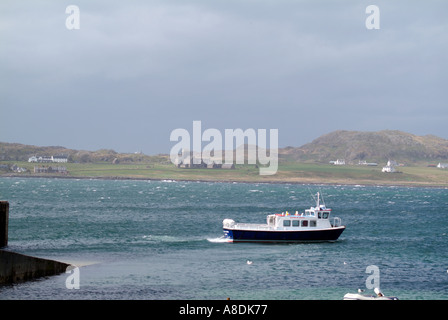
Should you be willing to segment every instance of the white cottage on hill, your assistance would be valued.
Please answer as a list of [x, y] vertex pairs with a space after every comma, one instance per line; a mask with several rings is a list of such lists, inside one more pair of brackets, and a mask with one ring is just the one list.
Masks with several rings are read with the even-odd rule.
[[382, 172], [386, 172], [391, 173], [396, 172], [395, 166], [397, 165], [396, 161], [390, 160], [388, 161], [386, 166], [382, 168]]
[[38, 156], [32, 155], [28, 160], [28, 162], [41, 163], [67, 163], [68, 161], [68, 157], [65, 155], [45, 156]]

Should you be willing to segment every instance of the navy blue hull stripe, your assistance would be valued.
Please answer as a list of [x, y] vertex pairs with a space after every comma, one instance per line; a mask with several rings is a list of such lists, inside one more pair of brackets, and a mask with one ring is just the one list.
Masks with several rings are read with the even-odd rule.
[[324, 230], [296, 231], [277, 231], [243, 230], [233, 230], [224, 228], [224, 232], [226, 237], [233, 240], [235, 242], [291, 242], [314, 241], [336, 241], [345, 229], [344, 227], [340, 227]]

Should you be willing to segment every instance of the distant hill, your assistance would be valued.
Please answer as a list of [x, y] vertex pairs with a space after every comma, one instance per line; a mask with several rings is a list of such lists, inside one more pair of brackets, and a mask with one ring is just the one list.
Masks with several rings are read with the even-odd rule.
[[[327, 163], [332, 160], [343, 159], [347, 162], [357, 164], [360, 159], [369, 162], [375, 162], [383, 166], [389, 159], [408, 164], [436, 164], [440, 162], [448, 162], [448, 140], [433, 135], [419, 136], [404, 132], [389, 130], [374, 132], [349, 131], [339, 130], [322, 136], [300, 147], [288, 147], [279, 149], [279, 161], [286, 161], [313, 162]], [[70, 162], [88, 163], [93, 162], [117, 162], [124, 163], [147, 162], [170, 163], [169, 155], [152, 155], [119, 153], [109, 149], [103, 149], [95, 151], [74, 150], [59, 146], [52, 146], [42, 147], [12, 143], [0, 142], [0, 160], [9, 161], [27, 161], [31, 155], [58, 155], [63, 154], [68, 156]]]
[[95, 151], [91, 151], [68, 149], [61, 146], [39, 146], [25, 145], [17, 143], [8, 143], [0, 142], [0, 160], [7, 161], [28, 161], [29, 157], [33, 155], [42, 156], [66, 155], [70, 162], [88, 163], [91, 162], [119, 162], [123, 163], [146, 162], [160, 162], [169, 161], [168, 156], [164, 155], [158, 155], [150, 156], [139, 153], [117, 153], [116, 151], [108, 149], [103, 149]]
[[389, 158], [407, 164], [427, 162], [448, 161], [448, 140], [432, 135], [419, 136], [404, 132], [391, 130], [386, 130], [375, 132], [348, 131], [340, 130], [322, 136], [309, 143], [297, 148], [293, 147], [283, 148], [279, 153], [281, 158], [285, 160], [323, 162], [327, 163], [332, 160], [342, 159], [357, 164], [359, 160], [364, 160], [368, 162], [376, 162], [383, 165]]

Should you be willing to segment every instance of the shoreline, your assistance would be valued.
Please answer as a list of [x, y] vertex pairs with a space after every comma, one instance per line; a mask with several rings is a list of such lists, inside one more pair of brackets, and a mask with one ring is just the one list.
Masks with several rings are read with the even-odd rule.
[[236, 183], [259, 184], [281, 184], [304, 185], [347, 186], [359, 186], [382, 187], [392, 187], [415, 188], [427, 188], [448, 189], [448, 186], [436, 185], [428, 185], [415, 183], [405, 184], [394, 184], [357, 182], [326, 182], [296, 181], [274, 180], [262, 181], [240, 180], [210, 179], [212, 180], [196, 179], [187, 179], [165, 178], [131, 177], [133, 176], [79, 176], [81, 177], [66, 175], [32, 175], [10, 174], [0, 175], [0, 178], [41, 178], [56, 179], [103, 180], [125, 180], [148, 181], [157, 181], [184, 182], [217, 183]]

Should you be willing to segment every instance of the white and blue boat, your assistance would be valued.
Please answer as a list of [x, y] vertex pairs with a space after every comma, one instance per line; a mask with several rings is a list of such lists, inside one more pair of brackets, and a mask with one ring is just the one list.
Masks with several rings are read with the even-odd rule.
[[316, 206], [306, 210], [300, 214], [297, 210], [294, 214], [286, 212], [268, 215], [266, 224], [238, 223], [231, 219], [224, 219], [223, 224], [224, 238], [231, 242], [305, 242], [336, 241], [345, 229], [345, 226], [341, 224], [341, 219], [338, 217], [331, 217], [331, 209], [320, 203], [320, 193], [317, 194]]
[[396, 297], [390, 297], [386, 296], [381, 292], [379, 288], [375, 288], [374, 291], [376, 295], [366, 295], [360, 294], [365, 290], [358, 289], [358, 293], [349, 293], [345, 294], [343, 300], [400, 300]]

